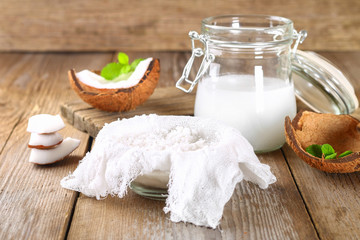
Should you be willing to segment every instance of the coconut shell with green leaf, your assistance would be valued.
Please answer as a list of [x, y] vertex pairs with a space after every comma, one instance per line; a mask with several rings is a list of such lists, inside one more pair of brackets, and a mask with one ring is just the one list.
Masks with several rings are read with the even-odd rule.
[[98, 109], [111, 112], [117, 112], [128, 111], [134, 109], [138, 106], [146, 101], [152, 94], [158, 82], [160, 73], [160, 64], [159, 59], [148, 58], [146, 59], [136, 59], [130, 65], [127, 55], [123, 53], [119, 53], [118, 58], [118, 62], [110, 63], [104, 67], [101, 71], [94, 71], [84, 70], [80, 72], [77, 72], [73, 69], [68, 72], [69, 81], [74, 91], [79, 95], [82, 100]]
[[300, 111], [292, 121], [287, 116], [285, 120], [285, 133], [287, 142], [297, 155], [309, 165], [322, 171], [334, 173], [347, 173], [360, 171], [360, 135], [358, 126], [359, 124], [358, 120], [348, 115], [323, 114], [306, 111]]

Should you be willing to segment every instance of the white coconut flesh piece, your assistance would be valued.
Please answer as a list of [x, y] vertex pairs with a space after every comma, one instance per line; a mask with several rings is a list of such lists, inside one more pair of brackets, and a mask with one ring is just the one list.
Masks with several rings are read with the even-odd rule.
[[54, 148], [48, 149], [39, 149], [33, 148], [31, 151], [30, 155], [29, 162], [41, 165], [49, 164], [54, 163], [61, 160], [71, 153], [72, 152], [79, 146], [80, 142], [80, 140], [71, 138], [67, 137], [69, 138], [64, 139], [61, 144]]
[[37, 148], [42, 149], [51, 148], [55, 146], [60, 144], [62, 142], [63, 138], [60, 134], [56, 132], [57, 133], [45, 134], [31, 133], [31, 136], [28, 145], [28, 147], [33, 148]]
[[144, 75], [149, 66], [150, 62], [154, 59], [152, 58], [148, 58], [140, 62], [134, 71], [127, 80], [115, 81], [109, 81], [104, 78], [101, 76], [93, 72], [88, 70], [84, 70], [77, 73], [76, 72], [76, 77], [83, 83], [89, 86], [99, 89], [111, 89], [128, 88], [137, 85]]
[[59, 115], [41, 114], [39, 114], [33, 116], [29, 118], [28, 124], [27, 131], [32, 133], [45, 134], [57, 132], [65, 127], [65, 125], [63, 121]]

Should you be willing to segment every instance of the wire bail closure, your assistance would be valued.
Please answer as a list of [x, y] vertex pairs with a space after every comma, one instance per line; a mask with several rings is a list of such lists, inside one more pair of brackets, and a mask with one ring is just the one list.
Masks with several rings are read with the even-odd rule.
[[[214, 55], [209, 53], [208, 42], [208, 36], [200, 34], [200, 35], [195, 31], [190, 31], [189, 34], [190, 39], [191, 37], [192, 47], [192, 54], [184, 68], [182, 75], [178, 81], [177, 80], [176, 87], [179, 89], [187, 93], [193, 92], [192, 91], [197, 83], [204, 74], [209, 67], [210, 63], [214, 61], [215, 57]], [[195, 78], [193, 81], [189, 79], [190, 72], [194, 62], [195, 57], [199, 57], [203, 56], [204, 55], [203, 59]], [[198, 40], [203, 43], [204, 47], [204, 51], [202, 48], [196, 48], [195, 44], [195, 40]], [[189, 84], [190, 84], [190, 86], [187, 90], [185, 87], [181, 86], [182, 85], [184, 81]]]
[[294, 28], [293, 35], [293, 39], [296, 39], [296, 41], [293, 48], [292, 47], [291, 53], [295, 55], [298, 47], [298, 45], [303, 43], [307, 36], [307, 31], [305, 30], [300, 30], [298, 33]]

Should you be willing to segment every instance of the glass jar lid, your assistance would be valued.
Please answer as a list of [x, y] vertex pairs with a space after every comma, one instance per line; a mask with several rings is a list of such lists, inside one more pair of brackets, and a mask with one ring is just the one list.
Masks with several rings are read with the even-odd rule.
[[292, 76], [294, 83], [295, 93], [298, 98], [314, 111], [324, 113], [345, 114], [349, 114], [359, 107], [359, 103], [352, 85], [340, 70], [327, 60], [314, 52], [306, 52], [298, 50], [296, 52], [292, 57]]

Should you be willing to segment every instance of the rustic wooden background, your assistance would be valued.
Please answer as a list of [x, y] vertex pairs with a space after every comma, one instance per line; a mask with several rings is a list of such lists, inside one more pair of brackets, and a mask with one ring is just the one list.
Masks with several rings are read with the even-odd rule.
[[354, 0], [193, 0], [137, 0], [133, 1], [111, 0], [74, 0], [70, 1], [58, 0], [0, 0], [0, 51], [93, 51], [134, 50], [138, 51], [147, 50], [159, 51], [168, 50], [189, 50], [191, 44], [186, 34], [191, 30], [200, 30], [201, 20], [206, 17], [222, 14], [265, 14], [283, 16], [294, 20], [296, 29], [307, 29], [310, 37], [303, 44], [302, 49], [341, 51], [360, 50], [360, 0]]

